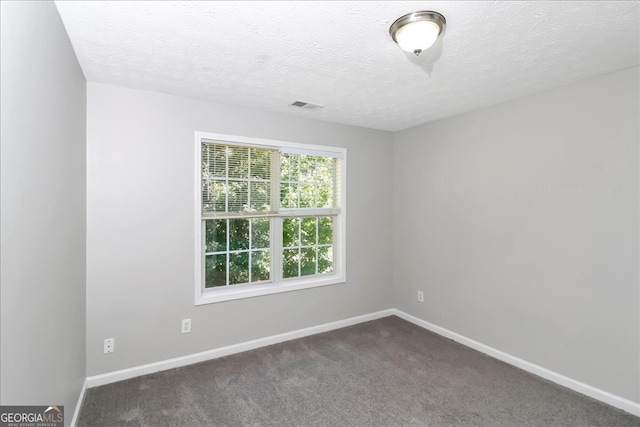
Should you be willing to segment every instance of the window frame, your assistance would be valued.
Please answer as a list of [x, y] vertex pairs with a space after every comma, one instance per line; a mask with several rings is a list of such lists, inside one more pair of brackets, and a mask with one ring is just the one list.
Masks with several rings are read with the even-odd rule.
[[[194, 211], [195, 269], [195, 305], [200, 305], [293, 291], [346, 282], [346, 170], [347, 150], [343, 147], [317, 145], [224, 134], [195, 131]], [[237, 285], [213, 288], [204, 288], [204, 219], [202, 213], [202, 140], [218, 142], [224, 144], [274, 149], [281, 153], [302, 154], [337, 158], [335, 198], [336, 204], [335, 208], [280, 208], [280, 186], [279, 163], [277, 167], [278, 174], [272, 177], [272, 185], [277, 186], [277, 200], [271, 200], [272, 208], [276, 213], [268, 216], [271, 221], [271, 280], [265, 283]], [[333, 232], [333, 254], [334, 258], [333, 273], [282, 279], [282, 222], [284, 218], [305, 217], [330, 216], [334, 217]], [[255, 215], [249, 214], [235, 216], [241, 218], [251, 218]]]

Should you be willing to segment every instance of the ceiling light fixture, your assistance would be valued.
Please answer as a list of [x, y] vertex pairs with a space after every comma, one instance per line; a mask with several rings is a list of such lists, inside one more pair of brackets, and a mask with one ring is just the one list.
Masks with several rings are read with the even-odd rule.
[[390, 27], [389, 32], [393, 40], [405, 51], [414, 53], [416, 56], [433, 45], [439, 36], [444, 30], [446, 22], [444, 16], [436, 12], [430, 11], [419, 11], [402, 16], [397, 19]]

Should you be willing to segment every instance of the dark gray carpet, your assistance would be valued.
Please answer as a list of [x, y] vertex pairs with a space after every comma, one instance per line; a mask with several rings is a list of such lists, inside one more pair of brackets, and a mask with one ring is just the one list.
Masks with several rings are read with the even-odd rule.
[[219, 425], [324, 426], [389, 426], [400, 425], [447, 426], [640, 426], [639, 418], [552, 383], [427, 331], [394, 316], [214, 360], [94, 388], [88, 390], [79, 417], [78, 426], [215, 426]]

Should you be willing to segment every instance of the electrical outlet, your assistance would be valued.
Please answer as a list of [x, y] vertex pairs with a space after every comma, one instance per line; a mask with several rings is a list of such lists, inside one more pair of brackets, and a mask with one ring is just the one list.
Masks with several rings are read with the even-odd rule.
[[190, 333], [191, 331], [191, 319], [182, 319], [181, 333]]
[[104, 352], [105, 354], [109, 353], [113, 353], [115, 350], [115, 340], [114, 338], [104, 339]]
[[419, 302], [424, 302], [424, 295], [423, 291], [418, 291], [417, 294], [417, 298]]

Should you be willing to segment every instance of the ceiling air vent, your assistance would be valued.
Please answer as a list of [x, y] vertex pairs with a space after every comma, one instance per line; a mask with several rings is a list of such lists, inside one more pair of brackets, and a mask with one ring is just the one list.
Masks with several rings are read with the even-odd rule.
[[319, 105], [301, 101], [295, 101], [289, 106], [310, 110], [318, 110], [324, 107], [324, 106]]

